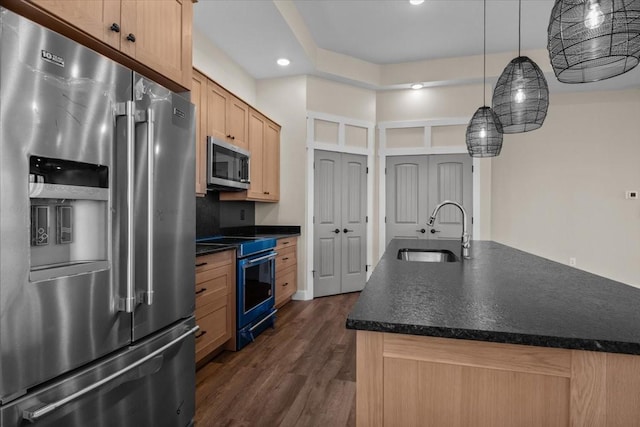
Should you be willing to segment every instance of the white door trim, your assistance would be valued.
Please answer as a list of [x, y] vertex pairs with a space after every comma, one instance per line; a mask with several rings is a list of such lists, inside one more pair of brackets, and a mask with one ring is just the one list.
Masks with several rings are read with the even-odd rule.
[[[455, 117], [441, 119], [412, 121], [382, 122], [378, 123], [379, 137], [378, 170], [382, 172], [379, 175], [379, 212], [378, 233], [379, 239], [378, 250], [378, 260], [382, 257], [386, 248], [385, 244], [386, 236], [386, 175], [385, 170], [387, 156], [423, 155], [444, 154], [456, 154], [467, 153], [466, 147], [431, 147], [431, 128], [435, 126], [462, 125], [467, 125], [471, 117]], [[421, 147], [403, 148], [386, 148], [386, 130], [397, 128], [410, 128], [412, 127], [424, 127], [424, 139]], [[473, 236], [479, 236], [481, 220], [480, 205], [481, 183], [479, 173], [480, 159], [473, 158], [473, 166], [474, 170], [473, 177], [473, 210], [474, 222], [472, 226]]]
[[[374, 166], [375, 123], [334, 115], [311, 111], [307, 111], [307, 138], [306, 142], [307, 156], [306, 180], [307, 184], [306, 195], [306, 220], [305, 228], [307, 235], [305, 253], [308, 269], [306, 276], [306, 290], [296, 292], [293, 299], [306, 300], [313, 299], [314, 225], [313, 221], [314, 211], [314, 150], [321, 150], [367, 156], [367, 167], [369, 171], [367, 175], [367, 216], [369, 220], [366, 227], [367, 241], [372, 242], [373, 238], [373, 215], [374, 209], [373, 200], [374, 180], [373, 176]], [[339, 127], [337, 144], [331, 144], [315, 141], [315, 119], [337, 123]], [[345, 136], [345, 128], [348, 125], [367, 128], [367, 147], [355, 147], [346, 145]], [[370, 276], [373, 263], [373, 255], [372, 244], [367, 244], [367, 281]]]

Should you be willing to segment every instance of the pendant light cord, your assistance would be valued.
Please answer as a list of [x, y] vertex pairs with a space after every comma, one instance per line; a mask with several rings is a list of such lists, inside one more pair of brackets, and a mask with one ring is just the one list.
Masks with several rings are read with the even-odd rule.
[[486, 106], [486, 0], [484, 0], [483, 5], [483, 105]]
[[519, 0], [519, 12], [518, 31], [518, 57], [522, 56], [521, 55], [521, 0]]

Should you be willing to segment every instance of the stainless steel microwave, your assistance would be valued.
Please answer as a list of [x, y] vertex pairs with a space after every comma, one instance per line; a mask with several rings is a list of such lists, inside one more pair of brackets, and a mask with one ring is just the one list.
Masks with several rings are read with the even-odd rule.
[[250, 184], [250, 154], [248, 151], [223, 141], [207, 136], [207, 183], [208, 189], [216, 190], [239, 191], [248, 189]]

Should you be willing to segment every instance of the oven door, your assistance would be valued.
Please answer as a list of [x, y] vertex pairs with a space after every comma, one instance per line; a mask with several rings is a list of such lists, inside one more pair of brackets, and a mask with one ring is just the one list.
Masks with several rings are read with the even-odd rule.
[[239, 329], [256, 320], [271, 313], [275, 303], [274, 290], [275, 292], [275, 260], [277, 253], [273, 251], [258, 254], [238, 260], [237, 319], [238, 320], [237, 327]]

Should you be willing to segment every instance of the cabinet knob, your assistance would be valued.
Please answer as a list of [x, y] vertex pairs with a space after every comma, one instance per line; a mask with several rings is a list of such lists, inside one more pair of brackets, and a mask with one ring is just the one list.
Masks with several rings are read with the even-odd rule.
[[267, 195], [271, 194], [268, 192], [263, 192], [263, 194]]
[[194, 293], [197, 295], [200, 294], [206, 291], [208, 289], [206, 288], [202, 288]]
[[344, 230], [343, 228], [343, 232], [345, 233], [352, 232], [355, 230], [345, 228]]
[[340, 233], [340, 229], [336, 228], [335, 230], [332, 231], [336, 234], [339, 234]]
[[131, 33], [130, 32], [126, 38], [129, 41], [135, 43], [136, 39], [135, 35]]
[[234, 140], [235, 140], [235, 136], [232, 136], [230, 133], [229, 135], [228, 133], [227, 138]]
[[120, 31], [120, 26], [116, 23], [112, 23], [112, 24], [109, 29], [114, 32], [117, 33], [121, 32]]
[[201, 332], [195, 335], [194, 338], [197, 339], [201, 337], [207, 333], [207, 331], [201, 331]]

